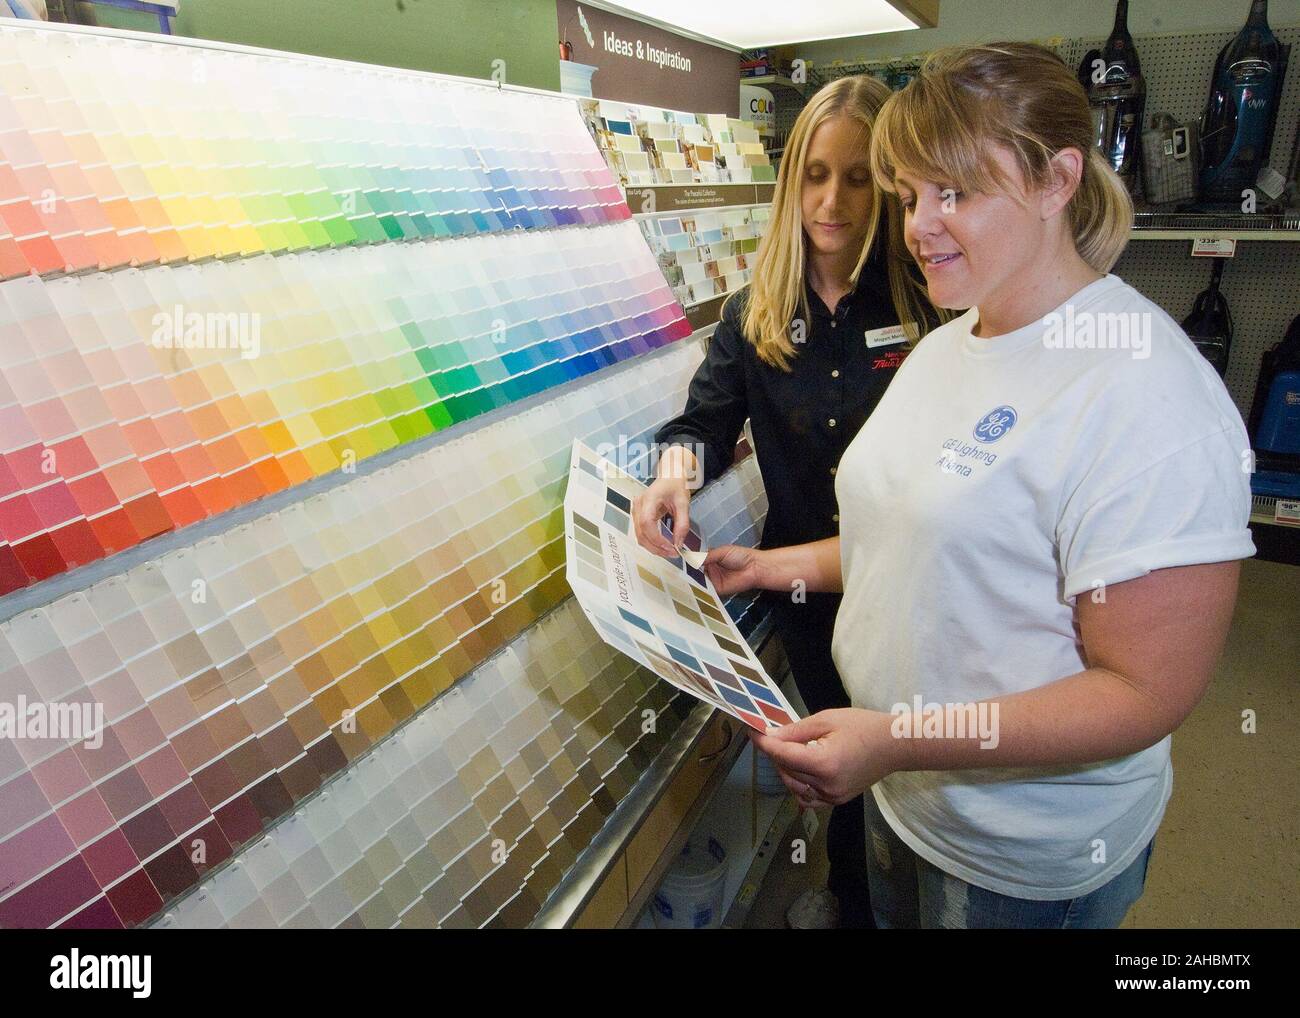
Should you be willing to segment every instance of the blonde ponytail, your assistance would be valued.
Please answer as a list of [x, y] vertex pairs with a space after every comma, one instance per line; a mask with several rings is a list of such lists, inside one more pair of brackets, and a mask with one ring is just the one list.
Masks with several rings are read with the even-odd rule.
[[1069, 220], [1078, 253], [1087, 264], [1098, 272], [1105, 274], [1113, 267], [1129, 241], [1133, 222], [1133, 204], [1125, 185], [1097, 148], [1089, 149], [1080, 184], [1068, 207]]

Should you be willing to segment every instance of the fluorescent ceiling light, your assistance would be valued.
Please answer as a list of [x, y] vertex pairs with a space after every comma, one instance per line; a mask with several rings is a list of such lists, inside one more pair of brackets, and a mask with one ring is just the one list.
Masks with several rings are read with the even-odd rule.
[[884, 0], [806, 0], [800, 3], [789, 0], [620, 0], [616, 3], [601, 2], [599, 6], [747, 50], [762, 46], [866, 35], [917, 28], [915, 24]]

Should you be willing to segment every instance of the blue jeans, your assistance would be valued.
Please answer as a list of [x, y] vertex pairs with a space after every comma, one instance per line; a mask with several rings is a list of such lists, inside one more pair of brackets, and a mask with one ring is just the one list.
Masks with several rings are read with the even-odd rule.
[[940, 870], [913, 852], [894, 832], [880, 812], [871, 790], [865, 794], [867, 835], [867, 872], [872, 907], [877, 928], [1093, 929], [1118, 927], [1132, 904], [1142, 895], [1154, 838], [1124, 871], [1095, 891], [1073, 899], [1036, 901], [1003, 895], [973, 885]]

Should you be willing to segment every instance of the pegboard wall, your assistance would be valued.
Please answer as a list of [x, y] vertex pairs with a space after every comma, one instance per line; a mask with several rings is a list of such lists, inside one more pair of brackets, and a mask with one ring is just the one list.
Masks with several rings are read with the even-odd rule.
[[[1233, 317], [1234, 335], [1225, 384], [1244, 418], [1249, 414], [1263, 353], [1281, 340], [1292, 318], [1300, 312], [1300, 237], [1294, 242], [1239, 240], [1236, 255], [1225, 266], [1221, 287]], [[1167, 112], [1179, 123], [1198, 120], [1205, 106], [1217, 52], [1237, 34], [1233, 31], [1134, 37], [1147, 86], [1146, 117]], [[1134, 240], [1112, 270], [1167, 311], [1178, 322], [1190, 313], [1195, 296], [1209, 284], [1212, 259], [1190, 257], [1190, 240]], [[1273, 28], [1281, 43], [1293, 46], [1268, 165], [1287, 174], [1300, 120], [1300, 27]], [[1069, 66], [1077, 66], [1087, 51], [1104, 45], [1105, 36], [1070, 41], [1060, 52]]]
[[[1263, 352], [1281, 340], [1291, 319], [1300, 312], [1300, 235], [1295, 242], [1239, 240], [1236, 255], [1225, 267], [1221, 288], [1229, 304], [1235, 328], [1226, 384], [1244, 418], [1249, 414]], [[1146, 116], [1168, 112], [1177, 122], [1198, 121], [1207, 100], [1216, 54], [1240, 29], [1213, 32], [1134, 36], [1147, 87]], [[1137, 240], [1132, 241], [1113, 271], [1158, 304], [1178, 322], [1188, 315], [1196, 295], [1209, 284], [1211, 259], [1190, 257], [1191, 240]], [[1281, 42], [1293, 47], [1268, 165], [1286, 175], [1300, 122], [1300, 26], [1272, 27]], [[814, 67], [810, 76], [814, 87], [848, 74], [870, 73], [885, 77], [916, 70], [922, 55], [910, 54], [888, 59]], [[1089, 50], [1103, 46], [1105, 35], [1090, 38], [1041, 40], [1074, 69]], [[801, 108], [790, 101], [778, 104], [778, 122], [787, 115], [791, 124]]]
[[[812, 65], [810, 72], [810, 78], [815, 90], [830, 81], [843, 76], [867, 73], [886, 79], [896, 89], [903, 83], [890, 80], [895, 75], [910, 75], [918, 69], [925, 56], [923, 52], [856, 62], [841, 62], [825, 65]], [[1055, 39], [1032, 40], [1058, 53], [1068, 63], [1070, 50], [1076, 40]], [[1079, 49], [1080, 58], [1091, 46], [1085, 46]]]
[[[1244, 420], [1248, 418], [1263, 353], [1281, 340], [1290, 322], [1300, 311], [1300, 242], [1269, 242], [1239, 241], [1236, 256], [1226, 263], [1220, 288], [1228, 303], [1235, 331], [1225, 383]], [[1190, 240], [1153, 241], [1132, 241], [1112, 271], [1161, 307], [1178, 323], [1191, 312], [1195, 296], [1209, 285], [1213, 259], [1190, 256]]]
[[777, 100], [775, 116], [777, 134], [783, 146], [793, 130], [794, 123], [805, 104], [799, 92], [786, 88], [772, 89]]

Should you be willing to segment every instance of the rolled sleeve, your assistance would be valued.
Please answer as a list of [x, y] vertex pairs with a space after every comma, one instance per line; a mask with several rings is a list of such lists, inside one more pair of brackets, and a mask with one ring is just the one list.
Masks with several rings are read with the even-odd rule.
[[1113, 488], [1083, 502], [1085, 507], [1063, 518], [1057, 532], [1065, 596], [1069, 600], [1086, 591], [1144, 576], [1156, 569], [1243, 559], [1255, 553], [1248, 526], [1250, 511], [1249, 475], [1243, 468], [1236, 429], [1226, 429], [1189, 444], [1143, 468]]

